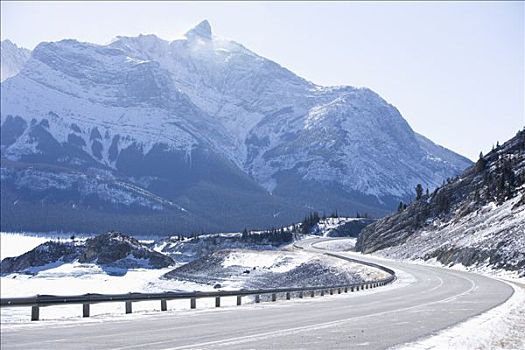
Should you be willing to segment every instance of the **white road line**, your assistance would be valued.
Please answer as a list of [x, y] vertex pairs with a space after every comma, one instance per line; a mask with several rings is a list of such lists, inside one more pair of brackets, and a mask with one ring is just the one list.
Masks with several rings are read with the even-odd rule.
[[[434, 301], [403, 308], [347, 318], [313, 325], [289, 328], [244, 336], [192, 344], [169, 348], [165, 348], [165, 350], [178, 350], [198, 348], [214, 345], [220, 346], [241, 344], [255, 340], [260, 340], [275, 337], [288, 335], [308, 331], [323, 329], [342, 324], [355, 320], [361, 319], [374, 316], [378, 316], [396, 312], [406, 311], [430, 305], [446, 302], [452, 299], [471, 293], [475, 288], [475, 283], [471, 280], [463, 276], [456, 276], [468, 280], [471, 284], [469, 289], [453, 296], [449, 296], [446, 298]], [[122, 347], [112, 348], [112, 350], [121, 350], [141, 348], [147, 346], [167, 344], [172, 342], [172, 340], [165, 341], [153, 342]]]

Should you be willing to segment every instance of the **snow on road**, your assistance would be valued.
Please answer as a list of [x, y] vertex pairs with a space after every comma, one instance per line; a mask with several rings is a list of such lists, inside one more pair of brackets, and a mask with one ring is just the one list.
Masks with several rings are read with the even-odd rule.
[[433, 336], [408, 344], [397, 347], [393, 350], [428, 350], [451, 349], [475, 349], [482, 350], [505, 349], [525, 349], [525, 286], [515, 282], [510, 282], [515, 291], [514, 295], [505, 303], [489, 311], [450, 328], [444, 330]]

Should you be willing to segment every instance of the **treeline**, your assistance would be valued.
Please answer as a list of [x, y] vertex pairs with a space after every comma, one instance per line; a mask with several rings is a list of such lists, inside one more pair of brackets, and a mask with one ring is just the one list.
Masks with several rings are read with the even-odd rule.
[[[452, 207], [458, 203], [464, 203], [462, 211], [464, 214], [491, 202], [501, 204], [505, 201], [516, 196], [519, 188], [525, 184], [525, 130], [520, 130], [515, 137], [503, 145], [498, 144], [485, 156], [480, 152], [479, 159], [472, 168], [468, 169], [462, 174], [446, 180], [429, 195], [428, 188], [424, 194], [422, 184], [417, 185], [415, 189], [415, 199], [411, 204], [421, 216], [446, 214], [451, 211]], [[409, 207], [408, 203], [400, 202], [396, 211], [403, 212]], [[419, 225], [421, 220], [416, 220]]]
[[292, 242], [294, 237], [293, 233], [290, 229], [283, 227], [279, 228], [273, 228], [268, 230], [262, 231], [258, 231], [254, 232], [244, 229], [241, 235], [242, 240], [249, 243], [255, 243], [259, 244], [263, 242], [273, 245], [280, 245]]

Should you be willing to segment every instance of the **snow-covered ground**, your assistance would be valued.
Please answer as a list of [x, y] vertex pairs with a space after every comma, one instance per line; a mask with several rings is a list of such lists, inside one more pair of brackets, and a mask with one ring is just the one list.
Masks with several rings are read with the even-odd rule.
[[[184, 281], [179, 281], [160, 279], [162, 275], [172, 270], [174, 267], [159, 269], [131, 269], [123, 276], [108, 275], [102, 268], [94, 264], [81, 264], [77, 262], [73, 262], [42, 271], [35, 275], [19, 274], [11, 274], [0, 277], [0, 296], [5, 297], [19, 297], [40, 294], [65, 295], [75, 295], [87, 293], [99, 293], [116, 294], [132, 292], [149, 292], [211, 290], [211, 286]], [[16, 256], [22, 254], [49, 240], [70, 239], [65, 237], [21, 234], [17, 233], [0, 233], [1, 258]], [[60, 306], [41, 309], [41, 319], [78, 317], [81, 312], [79, 305], [71, 305], [69, 306]], [[24, 322], [29, 321], [30, 308], [1, 308], [1, 323]], [[124, 305], [109, 303], [92, 306], [92, 315], [118, 313], [123, 312]], [[139, 310], [152, 310], [161, 306], [158, 302], [142, 302], [133, 307]], [[188, 307], [187, 302], [171, 302], [173, 308], [183, 308]], [[211, 306], [211, 300], [204, 303]]]
[[378, 269], [332, 257], [303, 251], [275, 250], [256, 251], [252, 250], [223, 250], [203, 257], [179, 268], [168, 274], [169, 278], [196, 282], [217, 285], [224, 289], [275, 288], [313, 286], [338, 285], [378, 280], [387, 277], [386, 273]]
[[[181, 265], [160, 269], [129, 269], [125, 275], [111, 275], [95, 264], [85, 264], [74, 262], [43, 270], [34, 275], [22, 274], [11, 274], [0, 277], [0, 293], [2, 297], [19, 297], [40, 294], [63, 295], [75, 295], [89, 293], [118, 294], [132, 292], [148, 292], [208, 290], [215, 290], [214, 285], [219, 281], [221, 289], [235, 289], [253, 286], [275, 286], [279, 284], [287, 285], [291, 277], [297, 277], [296, 283], [303, 281], [317, 285], [353, 278], [357, 281], [384, 278], [382, 271], [330, 257], [288, 249], [278, 250], [229, 250], [217, 253], [221, 258], [220, 264], [209, 263], [206, 258], [199, 264], [200, 270], [190, 271], [189, 275], [200, 274], [198, 278], [184, 278], [166, 279], [160, 277]], [[1, 233], [0, 237], [2, 258], [20, 255], [49, 240], [70, 240], [69, 236], [48, 236], [13, 233]], [[78, 318], [81, 314], [81, 307], [77, 305], [41, 307], [40, 316], [42, 320], [52, 320]], [[30, 318], [30, 307], [1, 308], [1, 324], [27, 322]], [[91, 312], [92, 316], [107, 317], [124, 313], [124, 303], [106, 303], [92, 305]], [[160, 309], [160, 301], [134, 303], [134, 311], [145, 312]], [[169, 301], [169, 308], [180, 310], [189, 308], [189, 300]], [[198, 307], [214, 307], [214, 299], [198, 299]], [[223, 298], [222, 305], [235, 305], [235, 298]], [[245, 302], [250, 302], [250, 297]]]
[[[525, 268], [518, 268], [525, 257], [525, 206], [516, 204], [521, 200], [521, 196], [517, 196], [499, 205], [490, 203], [476, 211], [448, 222], [434, 221], [430, 227], [419, 231], [407, 239], [405, 243], [382, 249], [373, 254], [396, 259], [419, 260], [427, 260], [431, 263], [436, 261], [435, 257], [445, 264], [462, 268], [461, 263], [470, 264], [469, 271], [483, 272], [498, 276], [513, 277], [525, 276]], [[487, 257], [482, 262], [475, 258], [475, 251], [477, 255]], [[504, 266], [508, 271], [503, 270]]]

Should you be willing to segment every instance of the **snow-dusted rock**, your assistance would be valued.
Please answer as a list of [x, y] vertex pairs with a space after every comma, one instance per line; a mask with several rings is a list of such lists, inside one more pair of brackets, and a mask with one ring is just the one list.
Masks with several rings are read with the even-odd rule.
[[173, 259], [142, 244], [134, 238], [118, 232], [110, 232], [76, 242], [51, 241], [41, 244], [35, 248], [17, 257], [7, 257], [1, 261], [1, 274], [7, 274], [16, 272], [35, 273], [67, 263], [75, 262], [98, 265], [107, 268], [125, 270], [135, 268], [163, 268], [174, 264]]
[[2, 82], [7, 79], [11, 77], [16, 75], [22, 68], [29, 58], [31, 51], [24, 48], [19, 47], [10, 41], [11, 40], [5, 40], [1, 41], [0, 54], [1, 52], [1, 62], [0, 81]]

